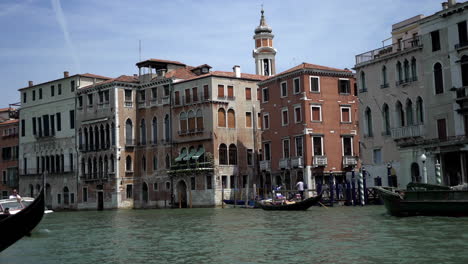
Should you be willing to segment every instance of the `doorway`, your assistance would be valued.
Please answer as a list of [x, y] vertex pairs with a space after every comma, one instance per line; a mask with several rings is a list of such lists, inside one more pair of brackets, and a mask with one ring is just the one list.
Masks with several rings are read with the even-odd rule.
[[416, 163], [412, 163], [411, 166], [411, 176], [412, 182], [416, 182], [417, 183], [421, 182], [421, 179], [419, 165]]
[[97, 210], [101, 211], [102, 210], [104, 209], [104, 199], [103, 186], [101, 185], [99, 185], [96, 187], [97, 191], [97, 196], [98, 194], [97, 201]]
[[180, 208], [187, 208], [187, 186], [185, 182], [186, 181], [180, 180], [177, 184], [177, 188], [176, 205]]

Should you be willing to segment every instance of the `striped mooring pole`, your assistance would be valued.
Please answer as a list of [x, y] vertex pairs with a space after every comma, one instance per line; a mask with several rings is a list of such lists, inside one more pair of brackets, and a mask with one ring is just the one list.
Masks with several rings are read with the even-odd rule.
[[435, 166], [436, 182], [437, 184], [441, 185], [442, 182], [441, 177], [441, 165], [440, 165], [438, 160], [437, 159]]
[[359, 184], [359, 190], [360, 200], [361, 206], [364, 206], [365, 204], [365, 197], [364, 192], [365, 192], [364, 188], [363, 179], [363, 173], [361, 172], [359, 172], [359, 180], [358, 178]]

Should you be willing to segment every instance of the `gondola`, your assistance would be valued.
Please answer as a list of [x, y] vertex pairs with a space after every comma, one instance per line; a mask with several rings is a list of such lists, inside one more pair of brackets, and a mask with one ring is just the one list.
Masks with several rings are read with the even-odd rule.
[[300, 201], [294, 203], [286, 204], [274, 204], [262, 202], [257, 202], [258, 207], [259, 207], [265, 210], [282, 210], [291, 211], [306, 210], [310, 207], [316, 204], [321, 201], [322, 195], [323, 194], [319, 194], [319, 195]]
[[44, 191], [43, 188], [38, 197], [29, 205], [25, 208], [19, 212], [13, 215], [2, 215], [0, 219], [0, 252], [7, 248], [19, 240], [23, 237], [30, 234], [33, 229], [37, 226], [43, 217], [45, 205]]
[[400, 190], [399, 192], [395, 192], [379, 187], [374, 187], [383, 201], [386, 208], [389, 214], [395, 216], [468, 216], [468, 191], [464, 190], [455, 190], [450, 187], [446, 186], [427, 184], [409, 183], [406, 190]]

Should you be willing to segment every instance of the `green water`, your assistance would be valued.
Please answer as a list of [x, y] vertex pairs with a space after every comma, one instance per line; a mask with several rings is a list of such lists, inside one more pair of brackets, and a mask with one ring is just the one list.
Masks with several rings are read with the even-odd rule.
[[468, 263], [468, 218], [423, 217], [398, 218], [387, 215], [383, 206], [368, 206], [364, 207], [341, 207], [327, 208], [313, 207], [303, 212], [281, 212], [234, 208], [222, 209], [125, 210], [97, 212], [65, 212], [48, 214], [30, 237], [24, 238], [0, 254], [0, 264], [30, 263], [34, 264], [75, 263], [236, 263]]

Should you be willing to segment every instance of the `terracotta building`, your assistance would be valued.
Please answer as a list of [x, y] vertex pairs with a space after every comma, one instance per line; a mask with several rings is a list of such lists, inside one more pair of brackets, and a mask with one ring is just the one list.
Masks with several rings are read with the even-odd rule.
[[18, 125], [18, 113], [16, 109], [9, 107], [0, 109], [0, 147], [1, 151], [0, 166], [1, 177], [0, 184], [0, 199], [7, 199], [12, 190], [18, 188], [18, 143], [19, 145], [18, 133], [19, 129]]
[[291, 190], [298, 179], [303, 179], [311, 190], [317, 182], [327, 182], [332, 174], [338, 182], [343, 180], [347, 172], [353, 171], [358, 164], [359, 143], [358, 130], [358, 104], [356, 92], [354, 75], [351, 71], [304, 63], [273, 76], [259, 83], [261, 98], [262, 128], [262, 141], [263, 159], [260, 163], [261, 175], [261, 185], [267, 190], [271, 190], [272, 185], [282, 185]]

